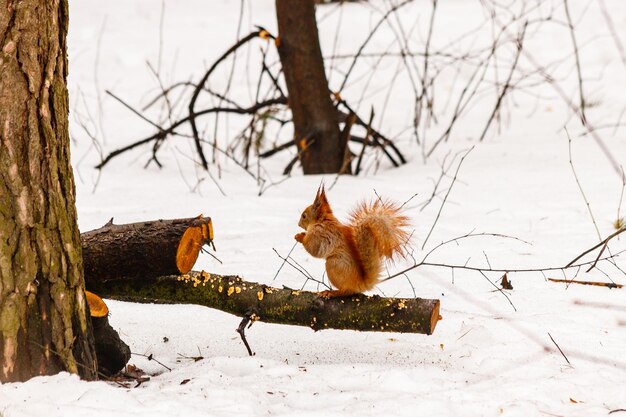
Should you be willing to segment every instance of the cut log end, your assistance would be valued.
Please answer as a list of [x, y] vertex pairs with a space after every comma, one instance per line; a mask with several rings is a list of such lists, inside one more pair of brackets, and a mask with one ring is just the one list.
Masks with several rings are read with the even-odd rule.
[[89, 308], [91, 317], [94, 318], [99, 318], [106, 317], [109, 311], [107, 306], [101, 298], [97, 295], [89, 291], [85, 291], [86, 296]]
[[203, 245], [213, 242], [213, 231], [211, 218], [204, 218], [200, 215], [193, 224], [186, 229], [179, 242], [176, 254], [176, 264], [180, 273], [184, 274], [191, 271], [198, 257], [200, 251]]
[[440, 314], [440, 300], [435, 300], [431, 315], [430, 324], [430, 332], [427, 334], [431, 335], [434, 331], [437, 324], [439, 320], [442, 320], [442, 316]]

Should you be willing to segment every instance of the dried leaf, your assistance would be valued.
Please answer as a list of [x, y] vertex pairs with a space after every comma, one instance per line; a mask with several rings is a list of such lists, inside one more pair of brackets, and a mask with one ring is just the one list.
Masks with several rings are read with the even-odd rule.
[[508, 280], [508, 277], [506, 272], [502, 277], [501, 280], [501, 285], [503, 289], [509, 290], [513, 290], [513, 287], [511, 281]]

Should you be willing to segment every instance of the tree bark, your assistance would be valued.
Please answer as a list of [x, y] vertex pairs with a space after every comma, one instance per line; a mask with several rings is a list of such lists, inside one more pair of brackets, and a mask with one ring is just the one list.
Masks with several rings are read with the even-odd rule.
[[253, 320], [260, 320], [265, 322], [305, 326], [317, 330], [332, 328], [365, 331], [402, 332], [432, 334], [439, 319], [439, 300], [411, 298], [399, 299], [360, 295], [338, 298], [326, 299], [313, 292], [274, 288], [261, 284], [245, 281], [236, 276], [224, 276], [194, 271], [182, 276], [146, 277], [141, 279], [101, 281], [87, 279], [87, 288], [103, 297], [126, 301], [148, 303], [183, 303], [202, 305], [240, 316], [249, 316]]
[[198, 217], [194, 218], [150, 221], [130, 224], [114, 225], [111, 221], [101, 228], [80, 234], [83, 249], [84, 267], [86, 280], [101, 280], [150, 276], [174, 275], [189, 272], [196, 260], [202, 246], [212, 240], [211, 218]]
[[75, 194], [69, 151], [66, 38], [68, 21], [68, 0], [0, 1], [0, 298], [0, 382], [25, 380], [34, 376], [69, 371], [87, 379], [96, 378], [96, 358], [87, 304], [85, 300], [80, 239], [76, 221]]
[[276, 0], [277, 19], [279, 32], [279, 44], [278, 49], [289, 96], [288, 103], [293, 115], [295, 141], [299, 152], [304, 174], [337, 173], [342, 170], [347, 150], [347, 140], [341, 140], [337, 112], [331, 100], [320, 47], [313, 0]]

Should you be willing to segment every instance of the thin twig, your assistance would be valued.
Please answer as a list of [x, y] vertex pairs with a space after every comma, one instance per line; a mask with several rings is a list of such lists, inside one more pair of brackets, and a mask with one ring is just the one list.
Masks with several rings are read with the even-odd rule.
[[452, 167], [457, 157], [464, 151], [458, 151], [453, 157], [446, 169], [446, 162], [451, 153], [449, 151], [444, 157], [441, 166], [441, 171], [439, 177], [434, 184], [433, 190], [429, 198], [424, 201], [420, 204], [420, 212], [424, 210], [442, 190], [440, 192], [439, 187], [444, 177], [448, 177], [448, 172]]
[[169, 371], [172, 371], [172, 369], [161, 362], [159, 360], [155, 359], [153, 354], [148, 355], [144, 354], [131, 352], [132, 356], [133, 355], [141, 356], [146, 358], [150, 361], [154, 361], [160, 365], [165, 368]]
[[571, 365], [570, 361], [569, 360], [560, 347], [556, 342], [549, 332], [548, 333], [548, 334], [550, 338], [557, 348], [568, 364]]
[[503, 290], [503, 289], [499, 287], [491, 281], [483, 271], [479, 271], [479, 272], [492, 286], [504, 296], [512, 307], [513, 307], [514, 311], [518, 311], [514, 305], [509, 297]]
[[514, 61], [511, 67], [506, 81], [497, 99], [493, 110], [484, 128], [482, 133], [479, 138], [479, 142], [483, 140], [494, 118], [498, 113], [502, 104], [502, 102], [507, 93], [509, 89], [512, 85], [511, 82], [521, 55], [523, 48], [523, 43], [528, 23], [529, 22], [525, 22], [521, 32], [517, 39], [516, 43], [517, 47], [517, 52], [515, 56]]
[[[379, 132], [370, 126], [370, 128], [374, 144], [380, 147], [395, 167], [397, 167], [402, 164], [406, 163], [406, 160], [402, 153], [395, 145], [392, 140], [388, 139]], [[366, 124], [363, 120], [345, 100], [340, 99], [338, 103], [344, 106], [349, 113], [353, 113], [356, 117], [356, 124], [362, 127], [367, 128], [368, 124]], [[388, 147], [392, 149], [398, 158], [400, 162], [395, 161], [395, 158], [392, 157], [387, 150], [386, 147]]]
[[198, 130], [195, 119], [200, 114], [195, 111], [196, 102], [200, 93], [204, 87], [210, 75], [221, 62], [243, 45], [253, 39], [258, 38], [261, 30], [257, 30], [250, 33], [246, 36], [238, 41], [232, 46], [221, 56], [213, 64], [206, 72], [194, 90], [188, 107], [189, 111], [188, 120], [192, 129], [194, 141], [196, 146], [196, 150], [201, 160], [202, 165], [204, 169], [208, 169], [208, 163], [202, 149]]
[[[556, 81], [547, 71], [545, 67], [538, 63], [538, 61], [525, 49], [521, 51], [525, 57], [533, 66], [535, 71], [542, 76], [557, 93], [573, 112], [581, 117], [580, 113], [580, 108], [571, 101], [568, 95]], [[623, 179], [623, 173], [618, 162], [607, 145], [598, 134], [594, 126], [589, 123], [589, 120], [585, 119], [586, 123], [583, 125], [587, 131], [594, 140], [609, 161], [615, 172]], [[506, 30], [507, 25], [499, 22], [501, 27]]]
[[272, 156], [277, 153], [283, 150], [290, 149], [292, 146], [296, 144], [296, 139], [291, 139], [293, 140], [288, 141], [269, 150], [261, 153], [257, 156], [260, 158], [266, 158]]
[[143, 120], [147, 122], [157, 129], [162, 130], [162, 127], [157, 124], [149, 119], [140, 112], [109, 90], [105, 90], [105, 93], [113, 98], [139, 117]]
[[291, 254], [297, 245], [298, 242], [296, 241], [293, 245], [292, 247], [285, 258], [281, 258], [283, 259], [283, 261], [280, 266], [276, 272], [275, 276], [273, 277], [272, 282], [274, 282], [278, 276], [284, 266], [287, 261], [287, 258], [289, 258]]
[[563, 0], [564, 7], [570, 34], [571, 40], [573, 45], [577, 74], [579, 91], [580, 115], [581, 122], [583, 126], [587, 124], [587, 119], [585, 109], [586, 109], [586, 105], [583, 87], [583, 80], [581, 71], [581, 67], [579, 55], [579, 50], [576, 39], [575, 32], [570, 13], [568, 0]]
[[375, 112], [372, 106], [370, 113], [370, 117], [367, 126], [366, 133], [360, 153], [358, 157], [357, 162], [355, 169], [355, 176], [359, 175], [361, 169], [361, 165], [365, 150], [369, 143], [372, 130], [371, 131]]
[[[144, 139], [135, 142], [111, 152], [105, 157], [103, 161], [96, 166], [97, 169], [101, 169], [113, 158], [127, 151], [161, 138], [167, 135], [175, 133], [175, 129], [187, 122], [190, 122], [190, 115], [175, 122], [166, 128], [160, 128], [159, 126], [160, 131]], [[285, 104], [286, 100], [283, 98], [277, 98], [258, 103], [246, 108], [215, 107], [198, 111], [194, 115], [194, 117], [219, 112], [239, 114], [253, 114], [263, 108], [278, 104]]]
[[422, 247], [422, 251], [425, 246], [435, 227], [444, 207], [448, 197], [456, 181], [459, 172], [464, 160], [468, 155], [474, 148], [474, 145], [462, 156], [458, 165], [451, 183], [439, 209], [435, 219], [424, 241]]
[[573, 284], [596, 286], [606, 287], [612, 289], [624, 288], [622, 284], [610, 283], [603, 282], [587, 281], [572, 280], [564, 279], [548, 278], [548, 281], [560, 283]]
[[366, 46], [372, 38], [376, 32], [381, 26], [389, 17], [393, 13], [414, 0], [406, 0], [399, 3], [394, 6], [389, 10], [383, 16], [371, 30], [365, 40], [361, 45], [354, 56], [353, 60], [345, 74], [344, 78], [338, 90], [340, 92], [343, 90], [352, 71], [353, 70], [360, 55], [363, 51]]
[[278, 253], [278, 252], [275, 248], [271, 248], [276, 254], [279, 258], [283, 259], [286, 263], [299, 272], [307, 279], [315, 282], [324, 286], [330, 290], [331, 288], [329, 285], [322, 281], [315, 278], [307, 271], [295, 261], [292, 257], [288, 256], [289, 257], [284, 257]]
[[608, 11], [604, 0], [599, 0], [600, 5], [600, 9], [606, 22], [612, 37], [620, 56], [622, 62], [626, 67], [626, 51], [616, 30], [611, 16]]
[[621, 216], [621, 209], [624, 196], [624, 192], [626, 187], [626, 177], [624, 174], [624, 170], [622, 166], [622, 185], [617, 211], [617, 215], [615, 223], [617, 229], [620, 225], [624, 226], [624, 221], [622, 217]]
[[601, 241], [601, 234], [594, 216], [588, 199], [583, 189], [573, 164], [572, 157], [572, 140], [566, 127], [564, 129], [566, 133], [568, 140], [568, 147], [569, 163], [573, 174], [582, 197], [586, 205], [587, 210], [590, 216], [598, 237]]
[[[586, 250], [579, 255], [567, 264], [566, 267], [570, 267], [577, 261], [586, 255], [598, 248], [605, 245], [612, 239], [617, 236], [626, 231], [626, 226], [624, 226], [594, 246]], [[597, 258], [593, 263], [593, 264], [597, 263]]]

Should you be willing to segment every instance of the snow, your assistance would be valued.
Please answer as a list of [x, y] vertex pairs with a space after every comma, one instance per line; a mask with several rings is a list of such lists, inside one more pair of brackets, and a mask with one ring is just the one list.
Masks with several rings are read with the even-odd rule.
[[[422, 267], [408, 274], [419, 298], [440, 298], [442, 318], [432, 336], [328, 330], [314, 333], [311, 329], [257, 322], [246, 334], [256, 356], [249, 357], [236, 332], [238, 317], [198, 306], [146, 305], [108, 301], [111, 322], [134, 353], [153, 356], [172, 370], [134, 354], [130, 361], [151, 377], [138, 387], [124, 388], [109, 382], [84, 382], [69, 374], [35, 378], [25, 383], [0, 385], [0, 416], [232, 416], [237, 415], [346, 416], [350, 415], [529, 416], [542, 415], [597, 416], [626, 407], [626, 290], [549, 283], [541, 274], [508, 274], [515, 289], [507, 293], [516, 310], [480, 273]], [[236, 39], [240, 2], [166, 1], [161, 42], [160, 35], [161, 2], [143, 0], [98, 2], [72, 0], [69, 45], [72, 150], [77, 187], [77, 206], [81, 231], [99, 227], [113, 217], [117, 223], [205, 214], [213, 218], [219, 263], [203, 255], [194, 269], [239, 274], [252, 281], [300, 288], [305, 278], [286, 266], [273, 281], [281, 262], [272, 249], [284, 255], [293, 247], [299, 213], [311, 201], [321, 180], [332, 185], [335, 176], [295, 176], [260, 193], [258, 183], [233, 163], [220, 158], [220, 170], [210, 168], [223, 194], [209, 176], [192, 165], [193, 149], [187, 138], [169, 138], [161, 155], [165, 168], [143, 167], [150, 155], [144, 147], [112, 161], [97, 178], [97, 152], [76, 119], [80, 116], [101, 138], [105, 153], [151, 133], [150, 126], [103, 93], [106, 88], [140, 108], [159, 90], [145, 60], [156, 66], [162, 42], [161, 68], [165, 83], [197, 78]], [[365, 176], [340, 178], [328, 194], [333, 209], [344, 219], [354, 203], [378, 193], [402, 202], [419, 193], [407, 206], [416, 230], [413, 245], [418, 259], [438, 243], [473, 231], [512, 235], [533, 244], [495, 237], [472, 238], [437, 250], [430, 261], [493, 267], [522, 268], [563, 265], [599, 240], [568, 161], [568, 140], [561, 126], [568, 119], [574, 165], [602, 236], [612, 233], [623, 183], [602, 153], [550, 87], [541, 87], [542, 100], [516, 93], [498, 135], [494, 129], [480, 144], [476, 140], [492, 106], [486, 93], [448, 141], [426, 163], [406, 132], [398, 137], [410, 163], [394, 170], [384, 160], [376, 173], [370, 159]], [[623, 109], [626, 72], [598, 9], [599, 2], [570, 2], [579, 40], [588, 96], [598, 103], [588, 109], [590, 120], [599, 125], [615, 123]], [[399, 76], [386, 111], [379, 110], [397, 62], [382, 65], [370, 85], [359, 111], [368, 115], [371, 103], [377, 106], [377, 127], [394, 136], [410, 124], [412, 108], [408, 78]], [[455, 0], [441, 3], [433, 46], [443, 45], [486, 19], [479, 1]], [[388, 3], [345, 4], [337, 52], [353, 53]], [[421, 212], [420, 205], [431, 193], [447, 151], [456, 152], [475, 146], [464, 162], [425, 251], [420, 249], [441, 205], [442, 194]], [[540, 60], [570, 55], [569, 32], [546, 25], [533, 32], [527, 47]], [[259, 24], [276, 33], [273, 1], [243, 2], [242, 35]], [[413, 46], [423, 45], [432, 2], [419, 0], [401, 12], [406, 31], [418, 19]], [[329, 5], [319, 10], [323, 50], [332, 50], [339, 14]], [[619, 163], [626, 164], [624, 130], [603, 129], [600, 134]], [[622, 41], [626, 42], [626, 7], [623, 2], [606, 0]], [[346, 99], [359, 101], [372, 59], [356, 69], [354, 84], [346, 91]], [[413, 296], [413, 291], [404, 277], [379, 285], [386, 296]], [[576, 81], [570, 61], [557, 67], [568, 95], [576, 102]], [[296, 247], [291, 255], [316, 276], [322, 277], [323, 264]], [[268, 174], [276, 182], [291, 155], [282, 154], [265, 162]], [[238, 70], [232, 93], [244, 102], [251, 100], [243, 67]], [[372, 40], [371, 51], [384, 50], [394, 38], [388, 27]], [[488, 40], [491, 28], [485, 24], [475, 39], [464, 39], [459, 47]], [[239, 120], [231, 116], [220, 128], [222, 138], [237, 131]], [[212, 87], [224, 89], [230, 66], [211, 77]], [[606, 264], [602, 269], [623, 285], [625, 276]], [[598, 270], [577, 277], [595, 281], [607, 280]], [[562, 16], [562, 2], [544, 2], [546, 11], [553, 4]], [[570, 360], [569, 365], [548, 336], [548, 332]], [[330, 83], [337, 88], [342, 78], [337, 70]], [[614, 254], [623, 248], [623, 238], [611, 246]], [[390, 266], [392, 272], [408, 265], [409, 261]], [[450, 75], [448, 89], [459, 88]], [[545, 276], [563, 278], [560, 270]], [[251, 74], [258, 60], [250, 59]], [[500, 274], [487, 274], [493, 282]]]

